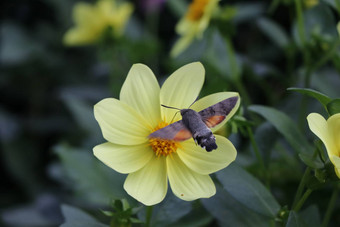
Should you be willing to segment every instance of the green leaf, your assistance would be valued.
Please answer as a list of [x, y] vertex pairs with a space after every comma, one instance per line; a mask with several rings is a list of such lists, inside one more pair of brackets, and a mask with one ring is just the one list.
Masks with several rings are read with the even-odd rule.
[[307, 208], [299, 213], [300, 218], [305, 222], [308, 227], [317, 227], [321, 226], [321, 223], [320, 214], [316, 205], [314, 205], [307, 207]]
[[[248, 208], [241, 203], [225, 190], [224, 190], [219, 186], [216, 187], [217, 190], [216, 195], [211, 198], [207, 199], [202, 199], [201, 201], [207, 211], [217, 219], [219, 223], [219, 226], [238, 226], [257, 227], [259, 226], [263, 227], [267, 227], [271, 226], [270, 223], [273, 219], [262, 215]], [[238, 186], [232, 185], [233, 188], [238, 189], [242, 188]]]
[[290, 211], [286, 227], [317, 227], [321, 226], [320, 217], [320, 215], [316, 206], [311, 206], [306, 209], [298, 213], [297, 213], [294, 211]]
[[54, 148], [61, 161], [63, 169], [68, 179], [71, 180], [70, 185], [81, 197], [89, 202], [103, 204], [108, 204], [111, 199], [120, 199], [128, 196], [123, 189], [123, 184], [125, 176], [114, 171], [97, 160], [94, 156], [91, 151], [76, 149], [64, 145], [60, 145]]
[[[331, 8], [324, 4], [319, 4], [308, 10], [304, 11], [303, 15], [304, 27], [306, 36], [305, 40], [313, 45], [313, 38], [317, 37], [324, 40], [329, 39], [338, 39], [338, 35], [336, 27], [336, 20], [332, 12]], [[300, 48], [303, 44], [300, 36], [299, 35], [297, 21], [295, 21], [293, 25], [293, 37], [296, 43]]]
[[284, 29], [279, 26], [280, 25], [271, 20], [267, 18], [259, 18], [261, 19], [257, 20], [257, 24], [264, 34], [270, 39], [278, 46], [282, 48], [284, 48], [288, 46], [289, 44], [289, 40], [288, 36], [284, 30]]
[[72, 95], [67, 94], [63, 94], [63, 100], [66, 105], [71, 112], [75, 121], [76, 121], [81, 128], [85, 130], [91, 135], [95, 137], [98, 137], [102, 135], [100, 131], [100, 128], [94, 117], [93, 109], [93, 105], [91, 105], [87, 103], [83, 100]]
[[[166, 197], [161, 203], [154, 206], [152, 212], [152, 216], [151, 225], [154, 226], [163, 226], [175, 223], [177, 221], [181, 218], [188, 214], [191, 210], [191, 204], [178, 198], [172, 194], [169, 193]], [[145, 205], [139, 214], [138, 212], [138, 217], [143, 221], [145, 221], [146, 213]]]
[[318, 156], [314, 157], [309, 154], [304, 153], [300, 153], [299, 156], [302, 161], [308, 166], [314, 169], [320, 169], [324, 167], [324, 163], [322, 162]]
[[237, 12], [235, 16], [234, 15], [233, 22], [235, 22], [237, 24], [243, 23], [246, 22], [253, 22], [253, 20], [261, 15], [263, 15], [266, 8], [265, 6], [266, 5], [261, 2], [249, 2], [245, 3], [239, 3], [234, 5], [235, 8], [236, 6]]
[[220, 32], [217, 31], [212, 33], [211, 39], [211, 43], [210, 41], [206, 52], [204, 56], [204, 61], [207, 61], [215, 70], [219, 72], [219, 74], [225, 77], [230, 80], [235, 80], [242, 75], [242, 63], [240, 58], [238, 57], [236, 52], [232, 48], [230, 41], [224, 39]]
[[339, 113], [340, 113], [340, 99], [334, 99], [330, 101], [327, 105], [327, 107], [326, 107], [329, 114], [332, 115]]
[[308, 166], [315, 168], [323, 168], [323, 162], [321, 161], [319, 156], [314, 157], [312, 151], [315, 150], [311, 147], [306, 138], [300, 131], [296, 125], [287, 115], [282, 112], [270, 107], [268, 107], [257, 105], [252, 105], [248, 109], [261, 115], [267, 120], [284, 136], [287, 141], [298, 154], [301, 160]]
[[69, 206], [70, 205], [62, 205], [61, 208], [63, 216], [64, 214], [65, 219], [65, 223], [60, 226], [63, 227], [108, 227], [108, 225], [105, 225], [99, 222], [91, 216], [83, 211], [77, 208]]
[[271, 158], [271, 153], [279, 137], [279, 133], [277, 131], [270, 123], [266, 122], [263, 123], [256, 128], [255, 135], [255, 140], [257, 144], [262, 157], [267, 167], [270, 163], [272, 161]]
[[248, 109], [259, 114], [267, 120], [284, 136], [287, 141], [298, 153], [302, 153], [311, 154], [312, 148], [308, 142], [306, 138], [299, 130], [295, 123], [284, 113], [273, 108], [257, 105], [251, 105]]
[[188, 7], [187, 3], [184, 1], [166, 1], [167, 6], [169, 7], [176, 17], [177, 16], [179, 18], [183, 16], [183, 14], [184, 16]]
[[307, 88], [296, 88], [292, 87], [287, 89], [289, 91], [296, 91], [302, 94], [307, 95], [316, 99], [324, 106], [327, 111], [327, 105], [331, 100], [331, 98], [330, 98], [324, 94], [315, 90]]
[[194, 207], [192, 211], [176, 222], [168, 226], [169, 227], [190, 227], [205, 226], [209, 226], [209, 223], [213, 222], [214, 219], [212, 215], [199, 204], [201, 206], [194, 206], [197, 205], [197, 204], [193, 204]]
[[287, 227], [307, 227], [306, 223], [304, 222], [303, 221], [295, 211], [290, 211], [288, 219], [286, 226]]
[[262, 183], [240, 167], [234, 163], [229, 166], [223, 170], [217, 173], [217, 177], [223, 186], [224, 190], [226, 190], [234, 199], [238, 201], [246, 207], [260, 214], [268, 217], [275, 218], [277, 213], [280, 209], [280, 205], [278, 203], [272, 195]]

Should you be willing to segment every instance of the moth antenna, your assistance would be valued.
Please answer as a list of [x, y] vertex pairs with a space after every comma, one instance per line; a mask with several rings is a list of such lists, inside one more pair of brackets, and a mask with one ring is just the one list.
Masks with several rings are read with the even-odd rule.
[[168, 106], [161, 104], [162, 107], [163, 105], [163, 107], [172, 109], [181, 110], [181, 109], [173, 107]]
[[197, 101], [198, 97], [193, 101], [195, 102], [191, 103], [189, 107], [188, 108], [188, 109]]
[[173, 121], [175, 117], [179, 111], [177, 111], [174, 115], [170, 123], [170, 125]]
[[172, 123], [176, 115], [181, 109], [173, 107], [167, 106], [162, 104], [160, 105], [166, 108], [174, 109], [178, 110], [180, 110], [176, 112], [171, 121], [171, 123]]

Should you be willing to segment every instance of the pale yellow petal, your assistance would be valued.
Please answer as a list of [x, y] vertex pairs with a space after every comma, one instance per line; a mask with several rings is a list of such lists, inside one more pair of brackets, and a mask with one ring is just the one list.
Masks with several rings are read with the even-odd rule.
[[140, 169], [146, 165], [154, 155], [154, 153], [148, 144], [135, 145], [128, 145], [130, 146], [114, 144], [107, 142], [108, 143], [100, 144], [93, 148], [94, 154], [98, 159], [111, 168], [118, 172], [123, 173], [129, 173], [134, 172]]
[[94, 7], [90, 4], [82, 2], [77, 2], [79, 3], [76, 3], [73, 9], [73, 18], [77, 26], [85, 26], [92, 23], [97, 20], [97, 14]]
[[178, 151], [178, 155], [181, 159], [189, 168], [198, 173], [205, 175], [213, 173], [222, 169], [228, 166], [232, 162], [236, 159], [237, 152], [235, 148], [231, 142], [226, 138], [221, 136], [215, 135], [216, 139], [216, 143], [218, 147], [217, 149], [210, 152], [208, 152], [204, 149], [197, 145], [191, 140], [186, 141], [181, 144], [183, 148], [176, 150]]
[[164, 198], [166, 194], [167, 190], [167, 175], [166, 162], [164, 156], [159, 158], [153, 158], [141, 169], [136, 172], [129, 174], [124, 184], [124, 188], [128, 194], [137, 200], [145, 205], [150, 206], [161, 202]]
[[104, 137], [106, 140], [112, 143], [124, 145], [135, 145], [145, 143], [148, 141], [147, 137], [151, 131], [151, 126], [147, 124], [146, 120], [125, 103], [113, 98], [108, 98], [101, 101], [94, 106], [94, 115], [100, 126]]
[[194, 38], [195, 33], [191, 33], [184, 35], [177, 40], [173, 46], [171, 50], [170, 55], [171, 57], [175, 58], [181, 54], [185, 49], [187, 49], [192, 42]]
[[182, 35], [189, 33], [191, 31], [193, 31], [193, 27], [196, 26], [197, 23], [191, 21], [185, 18], [184, 18], [180, 20], [176, 26], [176, 32], [181, 35]]
[[110, 14], [115, 13], [116, 9], [116, 6], [115, 1], [111, 0], [98, 0], [96, 4], [96, 9], [98, 13], [98, 14], [102, 14], [103, 16], [108, 17]]
[[189, 201], [194, 200], [200, 198], [208, 198], [212, 196], [216, 193], [216, 189], [214, 184], [212, 180], [209, 175], [202, 175], [197, 173], [193, 171], [184, 164], [176, 153], [172, 155], [167, 157], [167, 167], [169, 182], [172, 190], [174, 194], [178, 197], [183, 200]]
[[329, 157], [334, 156], [332, 155], [337, 155], [338, 151], [337, 150], [331, 134], [327, 123], [326, 121], [320, 114], [316, 113], [312, 113], [307, 116], [307, 118], [308, 124], [310, 129], [324, 144], [328, 153]]
[[125, 3], [120, 5], [118, 10], [115, 15], [112, 15], [110, 20], [112, 25], [116, 26], [115, 27], [115, 30], [114, 30], [117, 35], [120, 35], [123, 31], [127, 23], [129, 18], [130, 18], [134, 8], [132, 4], [128, 3]]
[[95, 42], [98, 37], [97, 33], [89, 32], [89, 30], [82, 28], [76, 27], [68, 30], [65, 34], [63, 38], [63, 43], [70, 46], [85, 45], [90, 44]]
[[156, 127], [161, 120], [160, 107], [160, 97], [159, 99], [160, 88], [157, 80], [153, 73], [146, 65], [140, 64], [134, 64], [130, 70], [126, 79], [121, 89], [120, 96], [121, 101], [126, 103], [133, 108], [145, 118], [153, 128]]
[[329, 157], [331, 162], [333, 163], [335, 170], [336, 173], [339, 178], [340, 178], [340, 157], [336, 156], [332, 155], [334, 156], [331, 156]]
[[[182, 109], [187, 108], [193, 103], [198, 96], [201, 89], [203, 85], [204, 79], [205, 70], [203, 66], [200, 62], [195, 62], [186, 65], [180, 68], [173, 73], [164, 83], [161, 89], [160, 94], [160, 98], [161, 104], [178, 108]], [[166, 108], [161, 108], [162, 117], [165, 121], [170, 122], [177, 110]], [[177, 116], [176, 120], [181, 117]]]
[[327, 121], [327, 124], [329, 129], [329, 133], [331, 137], [332, 141], [334, 141], [335, 147], [333, 154], [337, 156], [340, 156], [340, 113], [332, 115]]
[[226, 122], [236, 113], [240, 105], [240, 101], [241, 101], [239, 94], [236, 92], [218, 92], [220, 93], [215, 93], [204, 97], [193, 104], [191, 108], [192, 109], [198, 112], [208, 107], [228, 98], [233, 97], [238, 97], [238, 100], [235, 106], [226, 117], [222, 123], [211, 129], [213, 133], [214, 132], [221, 128], [224, 124]]

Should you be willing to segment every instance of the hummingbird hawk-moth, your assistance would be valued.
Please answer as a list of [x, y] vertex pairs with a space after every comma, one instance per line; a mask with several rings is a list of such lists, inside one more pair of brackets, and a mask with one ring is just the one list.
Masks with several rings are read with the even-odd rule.
[[[214, 128], [221, 123], [235, 106], [238, 100], [238, 97], [232, 97], [226, 99], [198, 112], [194, 110], [190, 109], [179, 109], [182, 116], [182, 119], [156, 131], [152, 133], [147, 137], [152, 138], [159, 138], [169, 140], [179, 141], [183, 141], [193, 137], [196, 144], [198, 144], [209, 152], [217, 148], [216, 140], [210, 128]], [[169, 107], [161, 105], [168, 108], [172, 108], [174, 107]]]

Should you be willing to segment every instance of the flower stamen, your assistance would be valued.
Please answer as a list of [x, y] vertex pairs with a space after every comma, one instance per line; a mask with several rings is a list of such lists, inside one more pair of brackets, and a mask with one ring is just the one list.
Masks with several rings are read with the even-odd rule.
[[[172, 154], [172, 153], [176, 152], [177, 148], [180, 147], [180, 143], [172, 140], [168, 140], [159, 138], [150, 138], [149, 141], [149, 145], [151, 146], [157, 157], [163, 156], [167, 156]], [[157, 125], [153, 131], [153, 132], [158, 130], [168, 125], [167, 123], [162, 121]]]
[[205, 8], [208, 3], [211, 0], [193, 0], [193, 1], [190, 5], [188, 11], [186, 15], [187, 18], [192, 21], [196, 21], [200, 20], [204, 13]]

